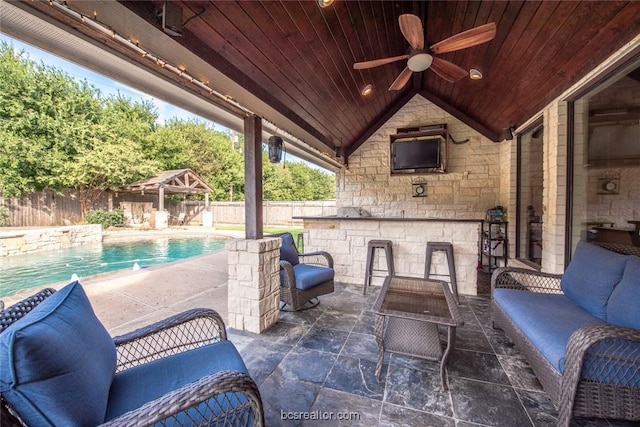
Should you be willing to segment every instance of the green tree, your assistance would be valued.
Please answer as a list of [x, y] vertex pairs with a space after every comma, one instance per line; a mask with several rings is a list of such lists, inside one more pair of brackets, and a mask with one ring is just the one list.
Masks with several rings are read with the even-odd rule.
[[74, 161], [69, 163], [67, 171], [71, 187], [79, 190], [79, 197], [83, 215], [93, 209], [93, 205], [100, 195], [107, 190], [116, 190], [120, 186], [156, 174], [158, 170], [157, 163], [150, 159], [145, 158], [141, 150], [129, 141], [120, 139], [112, 133], [105, 131], [103, 138], [95, 140], [93, 145], [85, 147], [74, 157]]
[[274, 164], [269, 162], [268, 155], [264, 150], [262, 153], [263, 179], [263, 199], [266, 201], [282, 201], [295, 200], [293, 190], [295, 184], [289, 169], [280, 164]]
[[0, 129], [0, 171], [0, 195], [4, 197], [18, 197], [31, 190], [39, 188], [36, 171], [39, 167], [38, 162], [39, 162], [40, 150], [24, 138], [19, 137], [9, 132], [4, 129]]
[[79, 189], [79, 197], [83, 215], [93, 208], [95, 202], [101, 194], [108, 190], [115, 190], [120, 186], [156, 174], [159, 170], [158, 161], [146, 157], [143, 148], [154, 129], [157, 115], [152, 104], [147, 102], [134, 102], [118, 94], [103, 100], [103, 110], [100, 123], [93, 125], [94, 138], [81, 145], [65, 169], [68, 177], [68, 187]]
[[39, 190], [47, 187], [55, 190], [67, 187], [69, 183], [64, 172], [65, 164], [77, 154], [79, 148], [95, 138], [94, 125], [99, 121], [101, 109], [96, 90], [86, 82], [77, 82], [60, 70], [31, 61], [24, 52], [17, 52], [6, 43], [0, 43], [0, 130], [3, 134], [0, 150], [0, 165], [11, 166], [11, 170], [3, 170], [3, 175], [22, 178], [8, 183], [6, 177], [2, 180], [0, 190], [11, 195], [20, 195], [28, 191]]
[[99, 92], [85, 81], [78, 82], [58, 69], [31, 61], [23, 52], [16, 52], [4, 42], [0, 47], [0, 165], [3, 171], [0, 181], [0, 189], [4, 196], [20, 196], [26, 192], [48, 188], [55, 191], [70, 188], [78, 189], [83, 214], [90, 210], [97, 197], [104, 191], [149, 175], [157, 171], [156, 162], [146, 158], [142, 149], [144, 140], [153, 132], [157, 115], [149, 102], [134, 103], [119, 95], [102, 100]]
[[289, 168], [294, 183], [292, 200], [326, 200], [335, 198], [335, 177], [327, 172], [323, 172], [304, 163], [287, 163], [286, 167]]
[[[212, 200], [243, 200], [244, 174], [243, 141], [234, 142], [230, 133], [221, 132], [202, 122], [194, 120], [186, 121], [175, 119], [161, 126], [156, 124], [158, 116], [151, 102], [134, 102], [120, 94], [103, 99], [99, 91], [85, 81], [78, 82], [58, 69], [34, 62], [23, 52], [18, 52], [4, 42], [0, 47], [0, 194], [5, 197], [20, 196], [27, 192], [48, 188], [54, 190], [74, 188], [79, 190], [83, 214], [92, 208], [95, 201], [106, 190], [150, 176], [162, 170], [191, 168], [213, 188]], [[289, 162], [284, 166], [271, 164], [263, 152], [264, 200], [317, 200], [333, 198], [335, 193], [335, 177], [302, 164]]]
[[269, 162], [268, 157], [263, 151], [263, 192], [265, 200], [276, 201], [330, 200], [335, 198], [335, 177], [329, 173], [315, 169], [305, 163], [295, 162], [287, 162], [284, 164], [273, 164]]

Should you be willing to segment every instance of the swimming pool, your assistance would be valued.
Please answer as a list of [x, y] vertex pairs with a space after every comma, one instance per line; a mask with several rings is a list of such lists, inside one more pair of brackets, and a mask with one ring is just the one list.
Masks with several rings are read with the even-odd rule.
[[73, 274], [81, 278], [92, 275], [124, 269], [133, 269], [135, 264], [142, 268], [152, 265], [171, 262], [215, 251], [224, 248], [224, 239], [209, 237], [189, 238], [156, 238], [152, 240], [131, 241], [114, 243], [98, 243], [65, 249], [58, 251], [50, 251], [0, 258], [0, 297], [10, 294], [18, 290], [64, 281], [70, 281]]

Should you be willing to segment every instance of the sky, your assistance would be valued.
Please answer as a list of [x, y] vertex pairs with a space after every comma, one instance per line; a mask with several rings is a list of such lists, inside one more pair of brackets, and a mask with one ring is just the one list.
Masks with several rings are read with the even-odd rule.
[[[225, 127], [209, 120], [130, 87], [71, 62], [16, 39], [0, 33], [0, 42], [5, 42], [13, 46], [15, 50], [26, 52], [31, 60], [59, 69], [78, 80], [85, 80], [101, 91], [104, 96], [115, 95], [119, 93], [135, 101], [140, 100], [151, 101], [156, 108], [158, 115], [158, 123], [163, 124], [171, 118], [176, 118], [184, 120], [195, 119], [208, 124], [218, 131], [229, 131]], [[327, 172], [325, 169], [297, 158], [287, 153], [286, 160], [295, 162], [297, 161], [305, 163], [314, 168]]]

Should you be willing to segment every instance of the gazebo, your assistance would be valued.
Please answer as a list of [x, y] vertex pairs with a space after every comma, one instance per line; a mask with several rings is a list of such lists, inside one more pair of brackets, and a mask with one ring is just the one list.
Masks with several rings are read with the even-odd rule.
[[120, 192], [147, 194], [159, 194], [158, 210], [164, 210], [164, 197], [165, 193], [172, 194], [204, 194], [207, 208], [209, 204], [208, 196], [212, 190], [201, 177], [196, 174], [190, 169], [167, 170], [154, 177], [149, 178], [130, 184], [119, 187]]
[[[205, 206], [208, 211], [209, 207], [209, 194], [213, 190], [203, 179], [190, 169], [179, 169], [177, 170], [169, 170], [161, 172], [159, 175], [119, 187], [118, 192], [144, 195], [147, 194], [158, 194], [158, 212], [165, 212], [164, 199], [165, 194], [205, 194]], [[158, 217], [156, 223], [161, 222]]]

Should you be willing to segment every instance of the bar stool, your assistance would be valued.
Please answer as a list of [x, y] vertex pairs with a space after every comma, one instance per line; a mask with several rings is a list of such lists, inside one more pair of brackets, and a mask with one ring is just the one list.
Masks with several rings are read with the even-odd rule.
[[[392, 242], [389, 240], [369, 240], [368, 245], [365, 279], [363, 295], [364, 293], [366, 296], [367, 287], [371, 285], [371, 280], [373, 276], [374, 269], [373, 268], [375, 253], [376, 249], [380, 249], [384, 250], [387, 266], [387, 275], [395, 275], [392, 247]], [[374, 270], [377, 271], [384, 271], [382, 270]]]
[[[459, 300], [458, 293], [454, 259], [453, 246], [450, 242], [428, 242], [426, 249], [425, 271], [424, 278], [427, 279], [433, 276], [444, 276], [449, 277], [449, 281], [456, 304], [459, 304]], [[431, 274], [431, 268], [432, 256], [434, 251], [444, 251], [447, 259], [449, 274]]]

